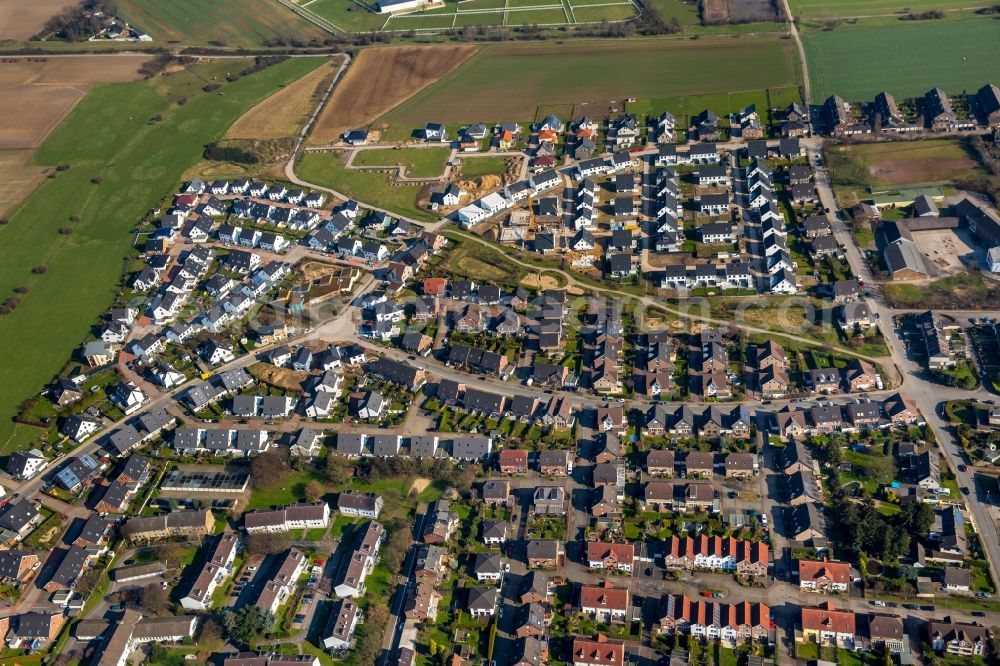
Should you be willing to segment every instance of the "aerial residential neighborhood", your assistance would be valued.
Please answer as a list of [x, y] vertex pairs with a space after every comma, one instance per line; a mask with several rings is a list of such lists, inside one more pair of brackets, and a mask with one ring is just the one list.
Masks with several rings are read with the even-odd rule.
[[0, 108], [8, 120], [0, 134], [0, 335], [6, 352], [0, 398], [0, 664], [277, 666], [697, 666], [995, 664], [1000, 658], [1000, 97], [996, 6], [819, 3], [815, 0], [658, 2], [245, 0], [36, 2], [0, 10]]

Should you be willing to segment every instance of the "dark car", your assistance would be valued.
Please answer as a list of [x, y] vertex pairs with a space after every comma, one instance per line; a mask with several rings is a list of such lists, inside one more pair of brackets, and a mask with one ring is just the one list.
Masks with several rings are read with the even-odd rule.
[[970, 492], [968, 487], [964, 487], [964, 486], [960, 488], [962, 494], [968, 495], [969, 493]]
[[935, 607], [932, 605], [926, 605], [924, 606], [920, 606], [920, 610], [923, 611], [934, 611]]

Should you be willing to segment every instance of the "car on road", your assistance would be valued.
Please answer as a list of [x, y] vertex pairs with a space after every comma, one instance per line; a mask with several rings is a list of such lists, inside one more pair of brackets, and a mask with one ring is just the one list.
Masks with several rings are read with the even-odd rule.
[[903, 609], [914, 610], [918, 609], [918, 605], [909, 603], [904, 603], [903, 605]]
[[921, 611], [933, 611], [935, 610], [935, 606], [931, 605], [925, 605], [919, 607]]
[[874, 606], [881, 607], [886, 607], [886, 603], [884, 601], [878, 600], [874, 600], [871, 602]]
[[982, 611], [973, 611], [972, 610], [971, 615], [975, 617], [985, 617], [986, 613]]
[[958, 470], [963, 473], [967, 472], [968, 468], [965, 464], [959, 464], [958, 466]]
[[702, 597], [711, 598], [713, 594], [709, 591], [703, 591], [700, 593]]

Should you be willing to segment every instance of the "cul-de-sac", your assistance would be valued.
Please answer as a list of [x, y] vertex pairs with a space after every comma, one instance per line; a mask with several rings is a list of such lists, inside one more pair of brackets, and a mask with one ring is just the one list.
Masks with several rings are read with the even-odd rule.
[[0, 666], [994, 666], [1000, 657], [1000, 5], [972, 0], [0, 0], [0, 553]]

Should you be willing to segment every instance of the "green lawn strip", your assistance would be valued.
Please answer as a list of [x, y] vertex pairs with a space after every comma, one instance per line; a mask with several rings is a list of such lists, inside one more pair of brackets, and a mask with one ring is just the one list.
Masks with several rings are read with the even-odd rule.
[[424, 221], [432, 221], [436, 218], [427, 212], [416, 208], [416, 199], [421, 189], [420, 185], [392, 185], [388, 174], [366, 172], [344, 168], [344, 156], [336, 153], [321, 153], [313, 152], [304, 154], [296, 166], [296, 172], [299, 178], [314, 184], [332, 189], [362, 201], [376, 203], [381, 207], [401, 215]]

